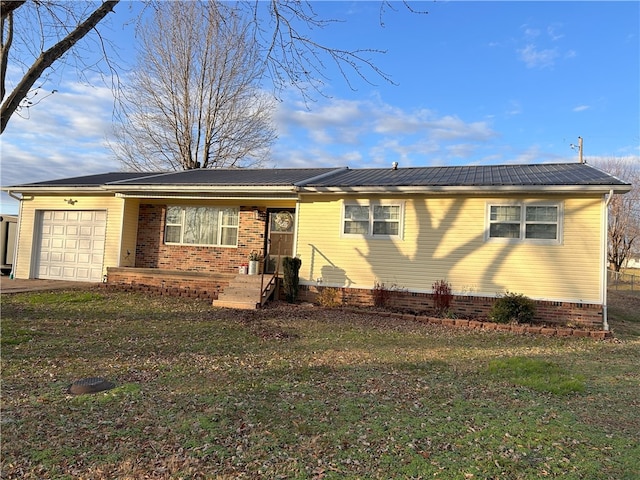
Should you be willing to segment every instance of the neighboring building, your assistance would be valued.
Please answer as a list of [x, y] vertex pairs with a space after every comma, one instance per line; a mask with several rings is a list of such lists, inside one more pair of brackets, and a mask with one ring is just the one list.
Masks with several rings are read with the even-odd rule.
[[111, 173], [3, 188], [21, 200], [19, 243], [15, 273], [16, 278], [54, 278], [100, 282], [109, 274], [109, 281], [161, 282], [164, 287], [179, 273], [200, 275], [205, 283], [235, 276], [254, 250], [267, 256], [272, 269], [282, 256], [298, 256], [302, 261], [300, 276], [303, 298], [311, 298], [320, 287], [339, 287], [345, 303], [370, 303], [372, 290], [377, 283], [395, 290], [394, 301], [398, 307], [417, 310], [430, 308], [432, 283], [447, 279], [456, 295], [455, 304], [461, 314], [485, 314], [495, 296], [508, 291], [524, 294], [538, 301], [540, 319], [606, 325], [606, 201], [611, 193], [627, 193], [631, 186], [587, 164], [558, 164], [370, 169], [337, 168], [192, 170], [175, 173]]
[[640, 257], [636, 257], [638, 258], [628, 258], [625, 262], [625, 268], [629, 268], [640, 269]]
[[0, 215], [0, 268], [2, 274], [9, 274], [12, 269], [16, 245], [17, 225], [18, 218], [14, 215]]

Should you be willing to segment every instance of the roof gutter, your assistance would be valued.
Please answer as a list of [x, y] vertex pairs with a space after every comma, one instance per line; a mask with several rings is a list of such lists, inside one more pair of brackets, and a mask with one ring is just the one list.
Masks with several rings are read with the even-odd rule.
[[82, 193], [105, 193], [105, 190], [101, 187], [87, 187], [70, 185], [62, 186], [45, 186], [39, 187], [26, 185], [24, 186], [2, 187], [0, 190], [6, 191], [13, 198], [18, 199], [13, 192], [18, 192], [22, 195], [29, 194], [41, 194], [42, 192], [57, 193], [81, 192]]
[[290, 193], [284, 192], [280, 194], [273, 193], [269, 194], [240, 194], [236, 192], [231, 192], [228, 194], [216, 194], [206, 195], [174, 193], [144, 193], [122, 192], [116, 192], [114, 197], [118, 198], [153, 199], [171, 199], [194, 200], [263, 200], [267, 201], [287, 200], [291, 200], [295, 201], [298, 197], [295, 193]]
[[126, 185], [128, 186], [111, 184], [103, 186], [105, 190], [117, 193], [150, 192], [173, 194], [194, 192], [203, 193], [209, 192], [214, 194], [220, 192], [233, 192], [237, 193], [248, 192], [254, 193], [259, 192], [274, 192], [279, 193], [281, 192], [294, 193], [296, 189], [291, 185], [218, 185], [212, 184], [190, 185]]
[[528, 193], [532, 192], [547, 193], [606, 193], [612, 191], [616, 193], [626, 193], [631, 190], [631, 185], [621, 185], [617, 186], [605, 185], [495, 185], [493, 186], [359, 186], [349, 187], [311, 186], [298, 188], [299, 193], [304, 194], [387, 194], [391, 193], [404, 194], [432, 193], [430, 194], [473, 193], [477, 194], [496, 193]]
[[18, 196], [14, 191], [9, 189], [3, 188], [2, 190], [6, 191], [9, 196], [19, 202], [31, 200], [33, 200], [33, 195], [24, 195], [26, 194], [20, 192]]

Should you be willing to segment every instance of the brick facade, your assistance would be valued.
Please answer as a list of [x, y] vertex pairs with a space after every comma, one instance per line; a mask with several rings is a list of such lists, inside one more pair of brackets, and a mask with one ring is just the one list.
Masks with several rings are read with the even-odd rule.
[[258, 207], [248, 206], [240, 207], [238, 235], [238, 248], [182, 245], [165, 245], [164, 240], [164, 224], [166, 205], [142, 204], [139, 210], [137, 244], [135, 262], [135, 267], [210, 273], [237, 273], [239, 266], [247, 264], [249, 255], [253, 251], [264, 253], [266, 226], [265, 218], [254, 219], [254, 210]]
[[[536, 301], [536, 311], [535, 322], [553, 325], [572, 325], [590, 329], [601, 329], [603, 319], [601, 305], [560, 302]], [[386, 306], [389, 310], [395, 310], [424, 315], [436, 315], [433, 306], [433, 299], [431, 294], [400, 291], [391, 291]], [[457, 317], [474, 319], [487, 318], [496, 298], [476, 296], [461, 296], [455, 295], [452, 300], [451, 311]], [[339, 288], [339, 296], [343, 305], [358, 307], [372, 307], [374, 303], [373, 291], [367, 289]], [[319, 291], [317, 286], [300, 286], [299, 298], [303, 301], [315, 302]]]
[[236, 274], [213, 274], [197, 272], [190, 272], [145, 268], [134, 268], [130, 267], [120, 268], [110, 267], [107, 271], [107, 286], [143, 291], [147, 291], [158, 294], [174, 296], [185, 296], [212, 301], [217, 299], [220, 292], [224, 290]]

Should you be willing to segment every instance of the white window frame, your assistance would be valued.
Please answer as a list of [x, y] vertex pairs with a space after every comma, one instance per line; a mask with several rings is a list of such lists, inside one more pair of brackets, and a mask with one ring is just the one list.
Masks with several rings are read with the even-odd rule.
[[[553, 201], [494, 201], [486, 203], [485, 224], [485, 240], [489, 242], [514, 243], [525, 243], [549, 245], [562, 245], [564, 216], [563, 202]], [[552, 239], [530, 238], [526, 238], [526, 231], [527, 225], [534, 225], [537, 224], [556, 224], [556, 238]], [[553, 207], [557, 209], [557, 217], [555, 222], [549, 221], [527, 221], [526, 216], [528, 207]], [[491, 221], [491, 215], [492, 207], [520, 207], [520, 219], [517, 221]], [[508, 223], [519, 225], [519, 235], [517, 238], [505, 237], [491, 237], [491, 224]]]
[[[186, 246], [236, 248], [238, 244], [239, 222], [240, 210], [238, 207], [220, 206], [182, 205], [167, 205], [165, 213], [164, 242], [167, 245], [177, 245]], [[203, 208], [217, 210], [218, 217], [217, 228], [215, 235], [215, 243], [190, 243], [184, 242], [186, 210], [196, 208]], [[236, 229], [235, 239], [236, 238], [235, 244], [221, 244], [222, 238], [222, 233], [224, 229]], [[235, 210], [238, 221], [236, 225], [223, 224], [224, 212], [227, 209]], [[173, 242], [167, 241], [167, 231], [168, 227], [180, 227], [180, 242]], [[168, 223], [168, 212], [170, 208], [177, 208], [181, 209], [180, 219], [180, 223]]]
[[[371, 200], [361, 201], [343, 201], [341, 217], [340, 230], [341, 237], [346, 238], [388, 239], [402, 239], [404, 228], [404, 201], [397, 201], [385, 200], [383, 201]], [[351, 206], [366, 207], [368, 210], [368, 231], [365, 233], [345, 233], [345, 224], [350, 221], [346, 216], [346, 209]], [[379, 206], [391, 206], [398, 207], [399, 211], [397, 220], [381, 219], [377, 219], [373, 217], [374, 207]], [[398, 223], [398, 234], [374, 234], [374, 224], [379, 222], [390, 223]]]

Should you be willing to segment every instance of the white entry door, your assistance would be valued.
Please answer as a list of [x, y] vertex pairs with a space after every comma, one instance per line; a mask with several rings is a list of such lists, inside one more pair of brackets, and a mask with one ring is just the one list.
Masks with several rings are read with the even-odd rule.
[[45, 211], [41, 212], [39, 247], [36, 260], [36, 277], [42, 279], [51, 279], [92, 282], [100, 282], [102, 278], [103, 258], [104, 254], [106, 227], [106, 211], [98, 210], [96, 211]]

